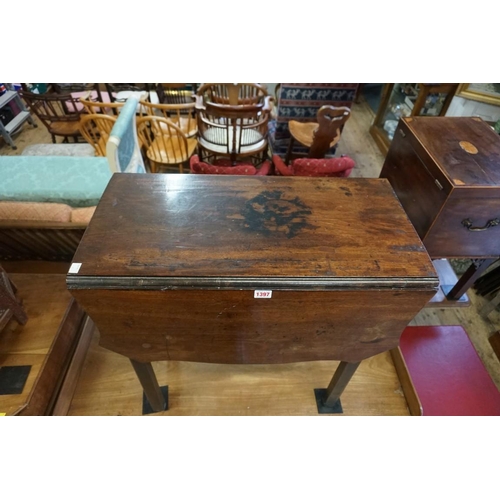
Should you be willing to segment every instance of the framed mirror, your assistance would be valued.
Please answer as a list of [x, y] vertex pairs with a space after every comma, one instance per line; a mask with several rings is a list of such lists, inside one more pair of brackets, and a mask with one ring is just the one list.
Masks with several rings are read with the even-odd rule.
[[482, 102], [495, 105], [500, 105], [500, 83], [461, 83], [458, 88], [456, 95], [468, 99], [476, 100]]

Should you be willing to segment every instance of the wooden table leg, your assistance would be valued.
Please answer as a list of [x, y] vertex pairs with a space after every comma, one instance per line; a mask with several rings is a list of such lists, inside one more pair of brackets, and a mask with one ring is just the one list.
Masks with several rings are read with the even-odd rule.
[[486, 269], [497, 259], [481, 259], [473, 260], [471, 265], [453, 287], [446, 294], [446, 298], [449, 300], [458, 300], [461, 296], [467, 292], [467, 291], [480, 276], [482, 272]]
[[338, 401], [341, 395], [361, 362], [354, 363], [350, 363], [342, 361], [335, 372], [331, 381], [326, 391], [326, 394], [323, 400], [323, 405], [326, 407], [333, 407]]
[[153, 369], [151, 363], [143, 363], [130, 359], [130, 360], [142, 386], [148, 400], [153, 410], [157, 412], [165, 411], [167, 408], [167, 404], [162, 394], [156, 377]]
[[295, 142], [293, 136], [290, 136], [290, 139], [285, 159], [285, 163], [288, 167], [289, 166], [291, 161], [294, 143]]

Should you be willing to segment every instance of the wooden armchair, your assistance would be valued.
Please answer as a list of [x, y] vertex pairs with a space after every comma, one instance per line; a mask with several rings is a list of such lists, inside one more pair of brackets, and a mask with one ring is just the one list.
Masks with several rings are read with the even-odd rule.
[[270, 99], [266, 87], [260, 84], [254, 83], [205, 83], [197, 90], [197, 96], [201, 97], [204, 102], [210, 102], [219, 104], [234, 105], [255, 105], [263, 103], [266, 98]]
[[250, 158], [255, 161], [264, 161], [267, 156], [267, 126], [270, 108], [268, 100], [258, 104], [231, 105], [205, 101], [199, 95], [196, 106], [197, 114], [200, 158], [203, 162], [203, 150], [213, 161], [220, 156], [229, 158], [234, 165], [242, 157]]
[[92, 114], [101, 114], [112, 115], [117, 116], [123, 107], [126, 101], [120, 102], [104, 102], [97, 100], [92, 99], [91, 93], [88, 93], [80, 98], [79, 101], [82, 105], [85, 113]]
[[184, 167], [196, 148], [197, 142], [195, 138], [189, 137], [183, 132], [181, 128], [169, 119], [163, 117], [147, 115], [137, 119], [137, 131], [140, 143], [150, 164], [150, 171], [154, 173], [158, 172], [161, 166], [178, 168], [180, 173], [184, 173]]
[[80, 131], [85, 140], [94, 147], [97, 156], [106, 157], [106, 148], [107, 142], [111, 134], [111, 131], [116, 121], [116, 117], [109, 116], [104, 114], [89, 114], [87, 115], [82, 115], [80, 122]]
[[187, 137], [195, 137], [197, 133], [197, 123], [195, 109], [195, 102], [175, 104], [153, 104], [145, 101], [141, 101], [141, 115], [148, 116], [161, 116], [174, 123], [180, 128]]
[[37, 116], [51, 134], [52, 142], [56, 144], [56, 136], [63, 136], [63, 142], [67, 142], [70, 137], [76, 142], [81, 135], [80, 133], [79, 122], [82, 110], [78, 110], [77, 104], [77, 100], [69, 94], [35, 94], [25, 91], [20, 91], [20, 94], [27, 104], [32, 112]]
[[152, 85], [147, 83], [143, 84], [127, 83], [105, 83], [105, 86], [108, 92], [109, 96], [111, 102], [120, 102], [124, 103], [129, 97], [133, 95], [139, 98], [139, 99], [148, 100], [153, 103], [159, 103], [156, 91], [152, 90]]

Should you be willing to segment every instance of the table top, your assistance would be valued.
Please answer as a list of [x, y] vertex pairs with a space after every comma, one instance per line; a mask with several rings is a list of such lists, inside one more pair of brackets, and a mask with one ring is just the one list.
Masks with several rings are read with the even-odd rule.
[[265, 283], [283, 287], [362, 286], [436, 287], [437, 281], [435, 271], [426, 251], [387, 180], [383, 179], [364, 179], [227, 176], [180, 174], [114, 174], [72, 261], [81, 264], [78, 272], [67, 275], [69, 288], [89, 287], [136, 288], [152, 286], [198, 287], [205, 286], [250, 288]]
[[456, 188], [471, 186], [490, 187], [498, 188], [500, 184], [500, 138], [485, 121], [478, 117], [409, 117], [403, 119], [412, 132]]

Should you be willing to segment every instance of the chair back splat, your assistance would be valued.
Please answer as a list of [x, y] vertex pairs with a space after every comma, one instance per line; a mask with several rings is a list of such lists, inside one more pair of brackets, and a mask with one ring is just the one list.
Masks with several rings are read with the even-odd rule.
[[330, 149], [334, 148], [340, 139], [341, 132], [344, 125], [350, 116], [350, 109], [347, 107], [337, 107], [326, 105], [320, 108], [317, 113], [317, 122], [301, 122], [292, 120], [289, 122], [290, 140], [286, 158], [286, 163], [290, 162], [292, 154], [294, 142], [296, 141], [302, 145], [309, 148], [307, 156], [310, 158], [324, 158]]
[[262, 103], [268, 94], [267, 89], [262, 85], [255, 83], [205, 83], [198, 90], [197, 95], [202, 97], [204, 102], [211, 102], [221, 104], [232, 105], [255, 104]]
[[319, 109], [317, 116], [318, 127], [314, 134], [312, 144], [308, 156], [311, 158], [323, 158], [330, 148], [333, 141], [338, 142], [342, 128], [347, 120], [350, 116], [350, 109], [346, 107], [335, 107], [326, 105]]

